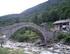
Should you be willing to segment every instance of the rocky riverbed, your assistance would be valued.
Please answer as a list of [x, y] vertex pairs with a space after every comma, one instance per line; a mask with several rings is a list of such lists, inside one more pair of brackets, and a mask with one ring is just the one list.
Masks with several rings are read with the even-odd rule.
[[30, 43], [22, 42], [16, 42], [10, 41], [8, 40], [3, 46], [4, 48], [8, 48], [19, 49], [23, 49], [25, 54], [70, 54], [70, 46], [65, 45], [61, 44], [57, 43], [59, 44], [53, 44], [53, 46], [49, 48], [48, 47], [46, 48], [42, 47], [34, 46], [34, 43]]

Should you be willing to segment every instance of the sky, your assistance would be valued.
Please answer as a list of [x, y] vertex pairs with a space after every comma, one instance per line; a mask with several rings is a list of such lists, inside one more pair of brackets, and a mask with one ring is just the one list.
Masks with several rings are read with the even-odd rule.
[[41, 3], [48, 1], [46, 0], [0, 0], [0, 16], [11, 14], [21, 13], [23, 11], [27, 9], [37, 5]]

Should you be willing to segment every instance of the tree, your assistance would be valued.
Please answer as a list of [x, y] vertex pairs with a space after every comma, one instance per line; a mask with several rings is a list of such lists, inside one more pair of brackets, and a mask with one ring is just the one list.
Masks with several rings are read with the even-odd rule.
[[50, 9], [48, 16], [48, 21], [54, 22], [55, 21], [59, 20], [59, 16], [57, 10], [55, 9], [51, 10]]

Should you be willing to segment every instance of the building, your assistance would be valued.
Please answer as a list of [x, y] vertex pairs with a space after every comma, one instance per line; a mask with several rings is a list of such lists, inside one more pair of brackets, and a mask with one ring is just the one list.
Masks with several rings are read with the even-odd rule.
[[55, 32], [56, 31], [69, 32], [70, 30], [70, 19], [65, 19], [67, 20], [60, 20], [53, 23], [54, 27]]

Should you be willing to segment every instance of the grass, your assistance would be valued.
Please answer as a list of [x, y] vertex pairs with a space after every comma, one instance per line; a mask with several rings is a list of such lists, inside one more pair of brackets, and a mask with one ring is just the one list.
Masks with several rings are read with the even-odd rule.
[[24, 54], [24, 50], [22, 49], [14, 49], [4, 48], [0, 48], [0, 54]]

